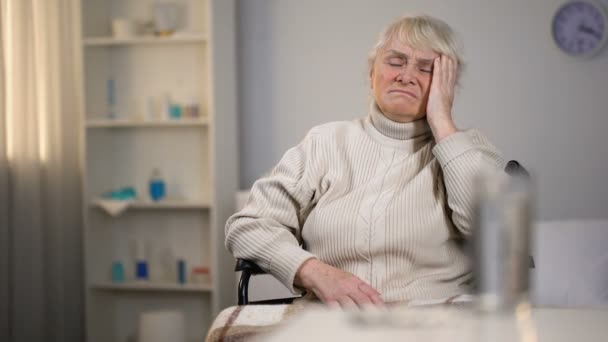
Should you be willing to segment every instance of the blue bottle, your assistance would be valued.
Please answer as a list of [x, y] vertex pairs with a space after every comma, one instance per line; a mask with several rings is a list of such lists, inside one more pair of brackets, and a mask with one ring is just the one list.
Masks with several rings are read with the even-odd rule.
[[115, 283], [124, 283], [125, 281], [124, 270], [123, 265], [120, 261], [116, 261], [112, 263], [112, 282]]
[[171, 119], [180, 119], [182, 116], [182, 109], [180, 105], [176, 104], [171, 104], [169, 108], [169, 115]]
[[148, 266], [146, 261], [144, 260], [137, 260], [136, 263], [136, 279], [139, 280], [148, 280]]
[[154, 169], [152, 173], [151, 177], [149, 181], [149, 189], [150, 197], [152, 201], [159, 201], [165, 198], [166, 194], [165, 183], [161, 176], [159, 169]]
[[185, 260], [182, 259], [178, 259], [177, 263], [177, 267], [178, 273], [177, 271], [178, 278], [177, 280], [179, 284], [183, 284], [182, 285], [186, 283], [186, 264]]

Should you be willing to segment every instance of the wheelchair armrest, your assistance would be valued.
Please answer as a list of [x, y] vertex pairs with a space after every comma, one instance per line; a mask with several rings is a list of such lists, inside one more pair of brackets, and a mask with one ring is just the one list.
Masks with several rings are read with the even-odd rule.
[[[531, 178], [529, 173], [518, 161], [514, 160], [510, 160], [505, 167], [505, 172], [510, 175], [513, 176], [519, 176], [527, 179]], [[535, 266], [535, 262], [533, 256], [529, 255], [529, 268], [534, 270]]]
[[259, 267], [256, 263], [250, 260], [241, 259], [237, 259], [235, 270], [237, 272], [242, 271], [238, 286], [238, 305], [244, 305], [249, 304], [248, 294], [249, 280], [252, 275], [265, 274], [266, 272]]
[[239, 281], [238, 288], [238, 305], [259, 304], [271, 305], [274, 304], [291, 304], [296, 297], [280, 298], [250, 302], [248, 294], [249, 292], [249, 281], [252, 275], [268, 274], [263, 270], [254, 262], [250, 260], [241, 259], [237, 259], [235, 270], [237, 272], [242, 271]]
[[266, 272], [259, 267], [255, 262], [249, 260], [241, 259], [237, 259], [235, 270], [236, 272], [241, 271], [247, 272], [253, 275], [260, 274], [265, 274]]
[[505, 172], [510, 175], [515, 176], [523, 176], [524, 178], [528, 178], [530, 177], [529, 173], [518, 161], [514, 160], [510, 160], [505, 167]]

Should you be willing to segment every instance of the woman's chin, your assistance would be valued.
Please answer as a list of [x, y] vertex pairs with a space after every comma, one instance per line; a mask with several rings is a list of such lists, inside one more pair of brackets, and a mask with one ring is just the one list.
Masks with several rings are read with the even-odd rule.
[[416, 120], [421, 118], [425, 116], [425, 114], [411, 108], [402, 108], [396, 107], [398, 108], [389, 108], [389, 113], [385, 113], [385, 115], [394, 121], [403, 122], [407, 122]]
[[385, 113], [385, 116], [392, 121], [401, 123], [405, 123], [417, 120], [420, 116], [406, 113], [396, 113], [398, 114], [392, 113]]

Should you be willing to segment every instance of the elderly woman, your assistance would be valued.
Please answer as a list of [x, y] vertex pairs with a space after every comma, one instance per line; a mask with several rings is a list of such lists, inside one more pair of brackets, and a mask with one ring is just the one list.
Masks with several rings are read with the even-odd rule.
[[380, 304], [385, 302], [419, 300], [439, 300], [465, 294], [471, 279], [470, 265], [461, 243], [471, 232], [473, 222], [474, 182], [479, 171], [485, 168], [501, 170], [505, 163], [499, 152], [476, 130], [457, 130], [452, 117], [452, 106], [461, 63], [451, 28], [440, 20], [428, 16], [402, 17], [384, 30], [369, 55], [369, 78], [373, 98], [367, 117], [351, 121], [329, 123], [313, 128], [298, 145], [288, 150], [269, 176], [254, 183], [246, 208], [231, 217], [226, 224], [226, 246], [235, 257], [253, 260], [291, 289], [302, 286], [325, 303], [346, 305]]

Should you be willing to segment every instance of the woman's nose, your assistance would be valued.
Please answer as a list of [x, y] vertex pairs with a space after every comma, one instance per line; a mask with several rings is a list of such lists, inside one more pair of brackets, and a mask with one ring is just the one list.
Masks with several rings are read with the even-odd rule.
[[410, 83], [414, 83], [415, 77], [415, 73], [413, 69], [410, 65], [405, 65], [399, 72], [397, 75], [396, 81], [397, 81], [404, 84]]

